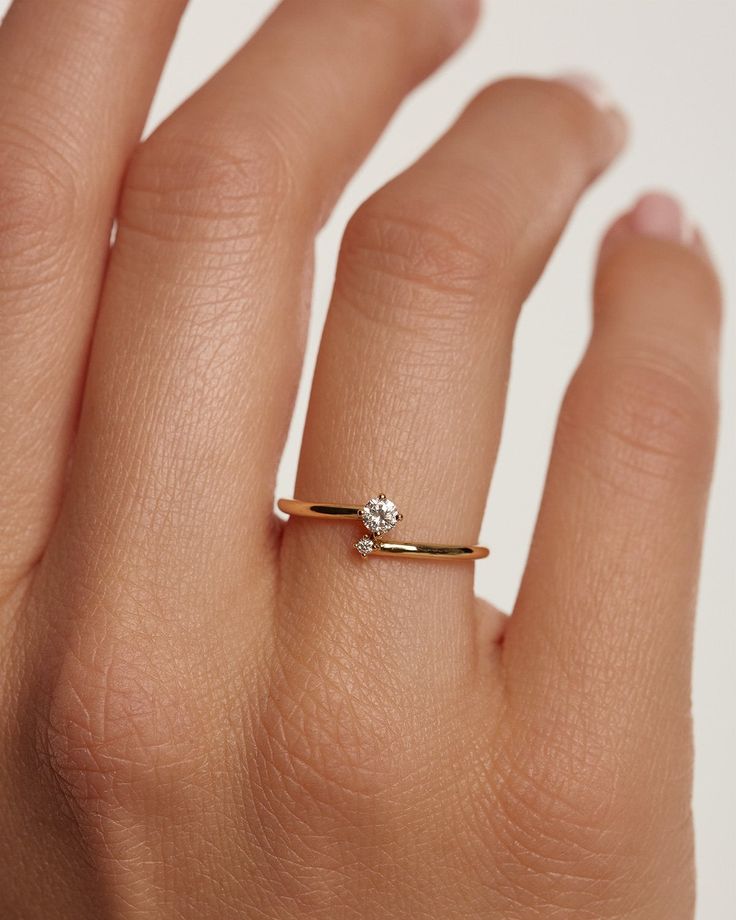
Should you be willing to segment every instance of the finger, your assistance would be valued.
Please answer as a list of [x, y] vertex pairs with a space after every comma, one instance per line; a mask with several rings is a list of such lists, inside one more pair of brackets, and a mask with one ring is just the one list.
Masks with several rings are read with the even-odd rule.
[[[447, 543], [473, 543], [479, 528], [501, 428], [512, 338], [519, 307], [537, 278], [582, 191], [618, 151], [623, 138], [621, 116], [558, 81], [514, 79], [491, 86], [467, 109], [455, 127], [419, 163], [386, 187], [360, 210], [346, 232], [335, 289], [317, 366], [298, 475], [297, 495], [305, 500], [361, 503], [382, 489], [396, 502], [405, 517], [391, 538]], [[457, 663], [468, 665], [474, 653], [472, 565], [360, 559], [351, 547], [356, 535], [348, 528], [292, 518], [285, 535], [283, 562], [294, 573], [292, 602], [305, 612], [302, 628], [334, 648], [346, 647], [356, 620], [364, 618], [375, 641], [402, 647], [404, 630], [412, 630], [411, 659], [403, 665], [409, 679], [436, 681], [440, 672], [454, 682]], [[321, 577], [310, 581], [297, 573], [318, 571]], [[306, 611], [323, 611], [318, 624]], [[421, 609], [421, 635], [414, 634]]]
[[148, 106], [184, 0], [120, 0], [114, 4], [93, 0], [16, 0], [0, 29], [0, 364], [0, 578], [6, 586], [23, 574], [40, 553], [58, 509], [58, 499], [75, 418], [90, 329], [108, 250], [112, 218], [125, 162], [142, 129]]
[[476, 602], [476, 614], [478, 645], [480, 651], [485, 660], [495, 657], [495, 648], [503, 642], [508, 615], [484, 599], [478, 598]]
[[299, 375], [314, 234], [341, 185], [409, 89], [446, 55], [470, 26], [466, 3], [414, 0], [398, 3], [345, 3], [340, 0], [287, 0], [243, 51], [141, 148], [133, 163], [121, 204], [118, 234], [97, 330], [66, 523], [81, 534], [99, 525], [102, 535], [114, 533], [127, 570], [141, 552], [146, 569], [181, 570], [198, 586], [205, 571], [208, 595], [267, 572], [273, 553], [273, 481]]
[[[599, 806], [629, 815], [634, 811], [643, 826], [685, 820], [689, 806], [689, 679], [693, 614], [703, 527], [715, 438], [719, 295], [717, 282], [701, 243], [691, 233], [675, 201], [661, 196], [646, 196], [610, 233], [602, 249], [595, 291], [595, 326], [589, 349], [571, 385], [562, 410], [539, 521], [517, 607], [507, 627], [504, 649], [510, 705], [537, 737], [549, 738], [549, 729], [573, 747], [563, 762], [581, 770], [567, 780], [600, 791]], [[667, 787], [664, 802], [658, 792]]]

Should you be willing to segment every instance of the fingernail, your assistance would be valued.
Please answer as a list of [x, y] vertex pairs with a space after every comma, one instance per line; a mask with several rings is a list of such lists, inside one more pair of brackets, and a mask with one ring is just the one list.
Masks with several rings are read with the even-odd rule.
[[575, 91], [606, 116], [606, 122], [610, 136], [610, 150], [613, 155], [622, 150], [626, 143], [629, 131], [627, 119], [603, 83], [597, 78], [589, 74], [577, 72], [568, 72], [555, 77], [556, 81]]
[[695, 240], [695, 229], [681, 204], [671, 195], [660, 192], [651, 192], [642, 196], [629, 214], [629, 226], [635, 232], [641, 235], [685, 245], [691, 245]]
[[595, 76], [581, 72], [568, 72], [557, 76], [556, 80], [570, 87], [582, 95], [597, 108], [603, 111], [618, 111], [618, 107], [605, 85]]

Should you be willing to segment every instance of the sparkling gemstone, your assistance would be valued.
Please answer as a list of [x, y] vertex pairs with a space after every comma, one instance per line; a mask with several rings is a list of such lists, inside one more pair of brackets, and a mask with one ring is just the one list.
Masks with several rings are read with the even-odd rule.
[[368, 501], [361, 511], [361, 518], [366, 528], [377, 537], [389, 531], [397, 524], [401, 517], [395, 504], [384, 496], [379, 496]]
[[374, 551], [375, 547], [374, 541], [369, 536], [363, 536], [355, 543], [355, 547], [364, 558]]

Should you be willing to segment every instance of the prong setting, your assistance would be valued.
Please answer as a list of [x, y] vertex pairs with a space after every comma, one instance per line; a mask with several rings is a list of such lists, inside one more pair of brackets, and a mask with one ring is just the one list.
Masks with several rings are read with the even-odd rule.
[[377, 547], [376, 543], [370, 536], [364, 535], [354, 545], [362, 557], [365, 558], [373, 552]]
[[382, 493], [376, 497], [368, 500], [361, 511], [361, 520], [368, 531], [378, 537], [394, 528], [401, 518], [400, 514], [395, 504]]

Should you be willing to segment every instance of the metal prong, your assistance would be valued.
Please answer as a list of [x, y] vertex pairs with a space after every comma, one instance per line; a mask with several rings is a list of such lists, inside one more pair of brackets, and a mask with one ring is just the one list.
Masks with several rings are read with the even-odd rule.
[[379, 494], [378, 498], [381, 500], [385, 500], [386, 498], [386, 497], [385, 493], [379, 493]]
[[397, 516], [397, 522], [401, 522], [403, 519], [403, 514], [399, 513]]

